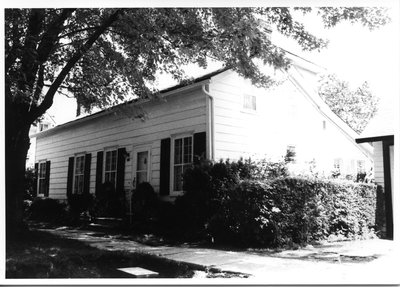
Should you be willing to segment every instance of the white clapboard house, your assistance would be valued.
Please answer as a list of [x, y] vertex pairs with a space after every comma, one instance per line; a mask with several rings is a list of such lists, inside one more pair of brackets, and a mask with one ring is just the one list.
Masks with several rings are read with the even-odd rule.
[[[258, 158], [281, 160], [290, 150], [295, 156], [293, 165], [295, 171], [307, 171], [311, 165], [320, 172], [328, 175], [335, 169], [339, 169], [341, 174], [354, 174], [370, 167], [372, 155], [370, 145], [355, 143], [357, 134], [333, 113], [317, 94], [314, 79], [319, 70], [317, 66], [297, 57], [293, 57], [293, 64], [289, 71], [272, 71], [282, 83], [268, 89], [257, 88], [230, 69], [222, 69], [198, 78], [189, 84], [176, 86], [160, 92], [161, 99], [133, 101], [124, 105], [123, 113], [114, 108], [89, 115], [36, 134], [36, 166], [38, 173], [37, 194], [65, 201], [68, 193], [95, 193], [105, 181], [112, 182], [118, 192], [127, 194], [141, 182], [149, 182], [162, 199], [169, 200], [182, 194], [182, 173], [196, 160], [203, 158], [217, 161], [221, 159]], [[136, 113], [139, 108], [147, 114], [145, 119], [129, 116], [129, 111]]]

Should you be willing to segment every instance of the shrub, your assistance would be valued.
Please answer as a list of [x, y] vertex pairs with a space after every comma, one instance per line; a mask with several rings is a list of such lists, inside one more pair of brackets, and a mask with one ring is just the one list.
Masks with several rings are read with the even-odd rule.
[[25, 172], [25, 189], [24, 200], [32, 200], [36, 197], [36, 193], [34, 192], [35, 178], [35, 170], [34, 168], [30, 168], [28, 167]]
[[222, 226], [224, 216], [220, 214], [215, 218], [215, 215], [231, 192], [240, 193], [240, 188], [236, 190], [239, 184], [244, 180], [275, 178], [281, 177], [287, 175], [287, 170], [283, 162], [276, 163], [272, 162], [264, 161], [255, 162], [250, 159], [245, 160], [241, 159], [237, 162], [228, 160], [215, 163], [208, 161], [203, 161], [186, 171], [184, 175], [184, 180], [183, 189], [186, 191], [184, 195], [176, 199], [175, 206], [177, 217], [176, 221], [180, 228], [188, 234], [204, 237], [209, 235], [209, 229], [211, 219], [217, 226]]
[[84, 193], [80, 194], [70, 194], [68, 197], [68, 205], [70, 214], [74, 220], [78, 220], [81, 214], [90, 210], [93, 204], [93, 195], [89, 193]]
[[54, 223], [61, 222], [66, 218], [66, 205], [54, 199], [48, 198], [36, 198], [32, 203], [29, 208], [29, 219], [37, 220], [42, 221]]
[[243, 245], [261, 245], [265, 246], [291, 244], [300, 244], [328, 238], [329, 235], [339, 235], [349, 238], [363, 238], [375, 226], [376, 191], [373, 185], [354, 183], [346, 181], [342, 181], [312, 178], [288, 177], [285, 166], [278, 163], [242, 161], [235, 162], [225, 161], [216, 163], [204, 162], [186, 171], [184, 175], [184, 186], [185, 194], [176, 200], [175, 209], [180, 230], [198, 237], [204, 237], [209, 236], [220, 242], [231, 243]]
[[208, 228], [209, 234], [214, 238], [216, 242], [227, 242], [242, 245], [272, 245], [274, 242], [274, 235], [275, 231], [271, 219], [272, 214], [276, 211], [272, 203], [269, 199], [269, 190], [265, 183], [256, 181], [244, 180], [232, 189], [228, 189], [220, 199], [220, 208], [216, 211], [215, 215], [211, 217]]
[[134, 191], [131, 198], [132, 204], [132, 211], [133, 209], [135, 219], [143, 219], [147, 220], [153, 218], [155, 215], [157, 204], [157, 197], [153, 188], [150, 183], [146, 182], [141, 182]]
[[122, 195], [117, 193], [115, 189], [114, 184], [110, 182], [105, 182], [96, 194], [95, 198], [93, 202], [93, 206], [90, 211], [90, 214], [95, 217], [102, 216], [116, 217], [120, 217], [124, 215], [124, 209]]

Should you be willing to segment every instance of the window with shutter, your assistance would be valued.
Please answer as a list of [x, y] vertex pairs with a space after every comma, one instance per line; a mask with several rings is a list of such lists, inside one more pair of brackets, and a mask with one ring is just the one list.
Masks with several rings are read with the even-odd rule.
[[105, 151], [104, 170], [104, 182], [108, 182], [113, 183], [113, 184], [115, 188], [117, 176], [117, 149], [113, 149], [111, 150], [107, 150]]
[[37, 192], [38, 196], [45, 196], [46, 192], [46, 161], [40, 161], [38, 164], [37, 183]]
[[186, 170], [192, 165], [193, 161], [193, 136], [185, 136], [187, 137], [176, 138], [174, 139], [173, 156], [173, 191], [183, 191], [183, 175]]
[[86, 155], [83, 154], [75, 156], [74, 164], [74, 168], [73, 187], [73, 193], [76, 194], [82, 194], [84, 189], [84, 174], [85, 160], [85, 156]]

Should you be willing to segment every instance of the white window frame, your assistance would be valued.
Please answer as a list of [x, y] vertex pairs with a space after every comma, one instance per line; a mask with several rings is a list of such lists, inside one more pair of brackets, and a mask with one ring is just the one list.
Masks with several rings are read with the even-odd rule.
[[[74, 156], [73, 173], [73, 180], [72, 193], [75, 194], [83, 194], [84, 190], [85, 173], [85, 169], [86, 153], [79, 153]], [[75, 192], [76, 178], [77, 174], [76, 173], [76, 168], [77, 158], [80, 158], [78, 157], [83, 157], [83, 169], [82, 174], [79, 174], [79, 176], [82, 176], [83, 180], [82, 187], [82, 191], [80, 192]]]
[[[361, 159], [360, 160], [356, 160], [356, 174], [367, 173], [366, 166], [366, 161]], [[362, 168], [360, 170], [360, 164]]]
[[[42, 179], [46, 184], [46, 174], [47, 162], [46, 160], [42, 160], [38, 162], [37, 180], [37, 196], [40, 197], [44, 197], [45, 195], [45, 189], [41, 194], [40, 185]], [[41, 177], [41, 175], [40, 171], [41, 165], [44, 165], [44, 176]]]
[[342, 158], [334, 158], [333, 167], [334, 169], [338, 169], [341, 175], [344, 171], [343, 160]]
[[[254, 93], [253, 93], [246, 92], [242, 93], [242, 111], [248, 113], [256, 113], [257, 111], [257, 95]], [[250, 102], [249, 102], [250, 106], [246, 106], [246, 105], [248, 102], [248, 100], [245, 99], [248, 97], [249, 97]], [[254, 103], [254, 108], [253, 109], [253, 105]], [[254, 98], [254, 102], [253, 101]]]
[[[191, 165], [193, 164], [194, 150], [194, 141], [193, 132], [190, 133], [186, 133], [172, 136], [171, 138], [172, 144], [171, 142], [170, 163], [170, 195], [174, 196], [181, 195], [185, 192], [182, 190], [175, 190], [175, 181], [174, 183], [175, 175], [175, 141], [179, 139], [185, 140], [183, 139], [186, 138], [191, 138], [191, 162], [189, 163], [181, 163], [178, 165], [184, 166], [189, 164]], [[184, 152], [184, 149], [182, 149], [182, 152]]]
[[148, 156], [147, 173], [147, 182], [149, 182], [150, 184], [151, 178], [151, 163], [152, 165], [151, 156], [152, 158], [151, 153], [152, 148], [151, 145], [142, 145], [138, 146], [133, 146], [133, 152], [132, 171], [132, 186], [134, 190], [136, 188], [137, 176], [137, 154], [141, 152], [148, 152]]
[[[104, 149], [103, 168], [103, 173], [102, 182], [105, 183], [106, 181], [106, 173], [113, 172], [115, 171], [115, 177], [114, 184], [114, 188], [116, 188], [117, 175], [118, 163], [118, 147], [110, 147]], [[115, 151], [116, 153], [116, 159], [115, 170], [106, 171], [106, 169], [107, 163], [106, 165], [107, 158], [107, 154], [108, 152], [112, 152]]]

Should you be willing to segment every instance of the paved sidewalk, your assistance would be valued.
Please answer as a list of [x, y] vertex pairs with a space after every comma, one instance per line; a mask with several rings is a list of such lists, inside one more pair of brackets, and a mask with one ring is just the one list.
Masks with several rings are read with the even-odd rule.
[[90, 246], [105, 250], [116, 251], [141, 252], [181, 262], [193, 264], [205, 268], [219, 270], [223, 272], [238, 272], [250, 276], [242, 282], [247, 284], [251, 282], [269, 284], [400, 284], [400, 274], [398, 271], [399, 259], [395, 242], [386, 240], [372, 240], [328, 243], [316, 246], [308, 246], [304, 249], [283, 251], [274, 253], [268, 252], [247, 251], [239, 252], [181, 246], [150, 246], [127, 239], [120, 239], [116, 236], [106, 235], [98, 232], [60, 227], [56, 229], [37, 229], [59, 236], [84, 242]]

